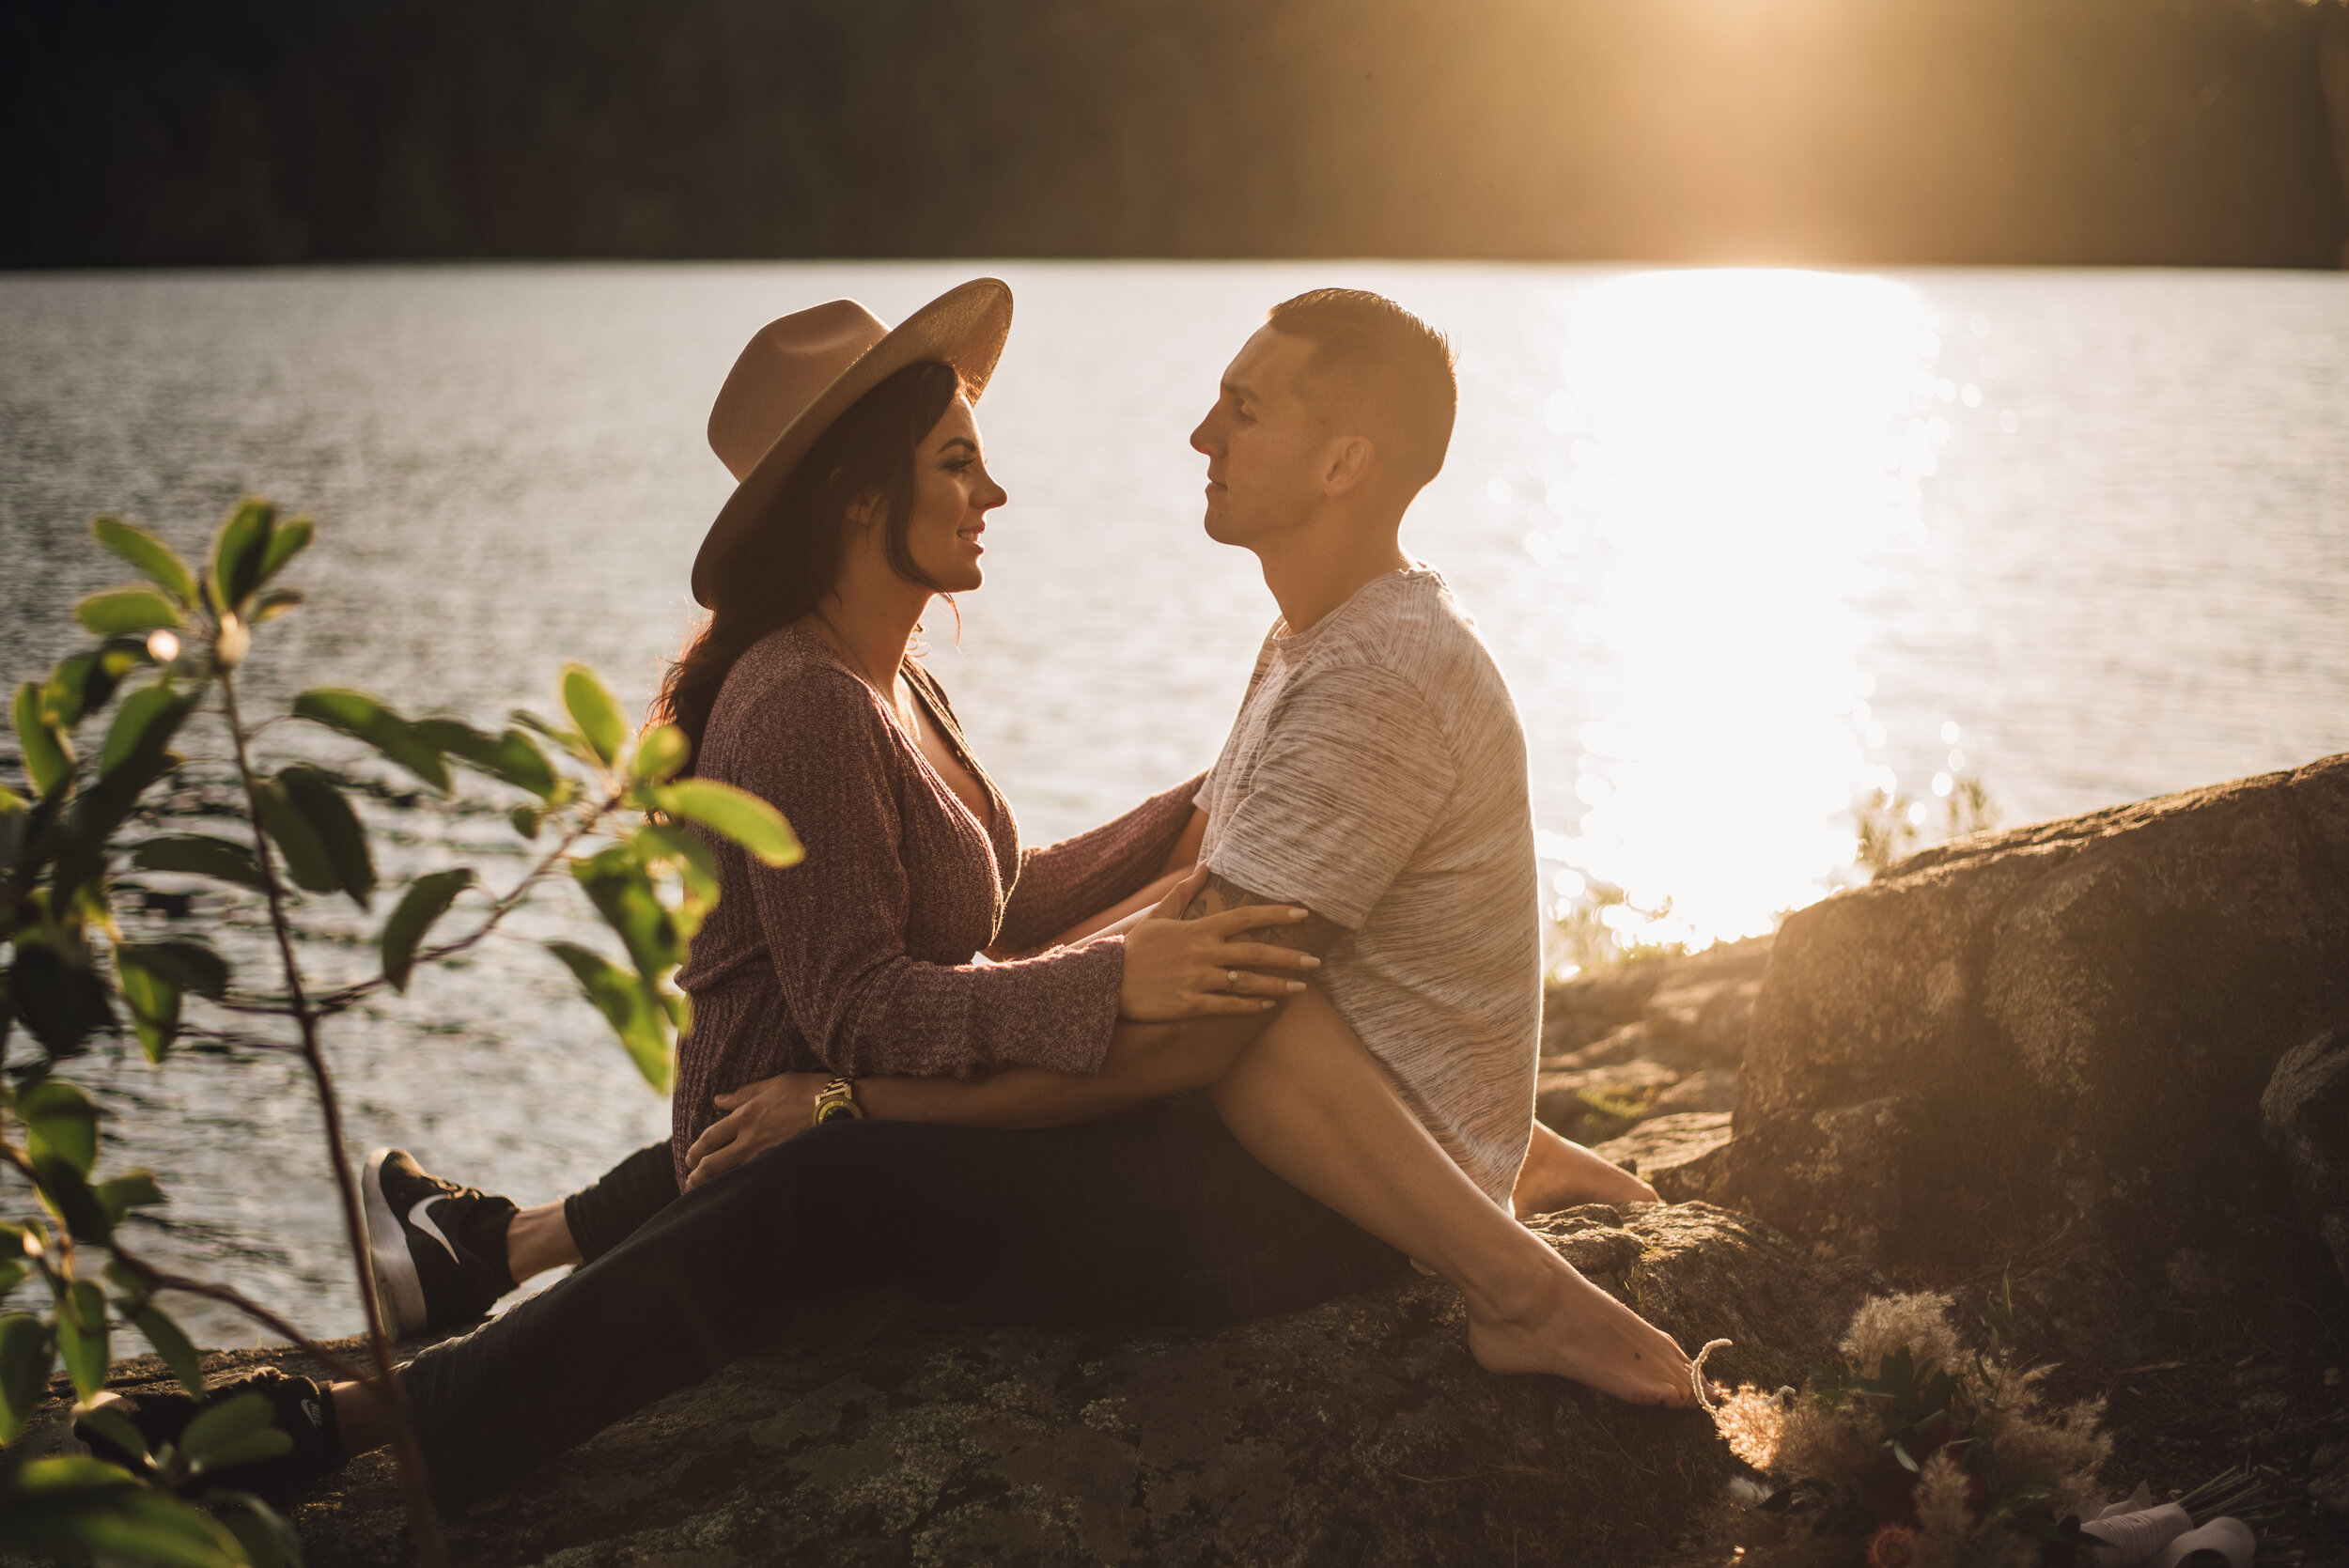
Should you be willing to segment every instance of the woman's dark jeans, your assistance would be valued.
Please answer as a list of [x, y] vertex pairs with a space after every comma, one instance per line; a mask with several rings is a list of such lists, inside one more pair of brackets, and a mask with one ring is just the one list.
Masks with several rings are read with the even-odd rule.
[[662, 1208], [620, 1245], [470, 1335], [428, 1348], [404, 1373], [434, 1487], [452, 1506], [491, 1493], [625, 1416], [775, 1341], [803, 1303], [834, 1288], [888, 1286], [1019, 1322], [1212, 1326], [1307, 1306], [1391, 1277], [1405, 1265], [1401, 1254], [1275, 1177], [1236, 1143], [1205, 1096], [1193, 1092], [1065, 1129], [1012, 1131], [855, 1120], [816, 1126]]

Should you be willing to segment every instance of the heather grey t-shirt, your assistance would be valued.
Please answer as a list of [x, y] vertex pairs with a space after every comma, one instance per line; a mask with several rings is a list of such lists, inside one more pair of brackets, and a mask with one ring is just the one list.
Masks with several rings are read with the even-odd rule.
[[1268, 899], [1301, 902], [1347, 929], [1314, 978], [1394, 1080], [1409, 1107], [1475, 1183], [1505, 1207], [1530, 1140], [1538, 1049], [1541, 972], [1537, 882], [1525, 742], [1515, 706], [1491, 658], [1435, 570], [1420, 566], [1376, 579], [1302, 634], [1269, 633], [1237, 720], [1197, 801], [1209, 816], [1202, 854], [1211, 871]]

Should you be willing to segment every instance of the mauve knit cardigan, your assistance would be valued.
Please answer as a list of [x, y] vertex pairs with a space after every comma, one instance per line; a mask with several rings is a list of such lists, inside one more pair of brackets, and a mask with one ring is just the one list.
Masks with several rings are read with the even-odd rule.
[[970, 751], [936, 680], [909, 664], [910, 683], [991, 801], [992, 822], [983, 826], [945, 784], [870, 689], [819, 636], [795, 626], [773, 632], [744, 654], [726, 678], [706, 731], [695, 771], [758, 795], [784, 812], [807, 851], [800, 865], [771, 870], [728, 843], [716, 844], [723, 897], [695, 939], [679, 984], [692, 1000], [691, 1029], [679, 1044], [672, 1143], [682, 1181], [684, 1150], [717, 1116], [711, 1096], [786, 1070], [974, 1077], [1016, 1063], [1081, 1074], [1097, 1070], [1116, 1017], [1124, 939], [1112, 937], [1000, 964], [973, 965], [977, 950], [1027, 951], [1139, 888], [1155, 874], [1190, 819], [1195, 778], [1106, 825], [1048, 848], [1021, 850], [1011, 808]]

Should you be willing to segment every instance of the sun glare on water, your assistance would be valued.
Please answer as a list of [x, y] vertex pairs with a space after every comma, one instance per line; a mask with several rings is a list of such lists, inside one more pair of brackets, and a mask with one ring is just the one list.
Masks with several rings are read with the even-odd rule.
[[1769, 931], [1776, 916], [1816, 900], [1851, 875], [1854, 800], [1894, 781], [1871, 761], [1867, 625], [1855, 603], [1874, 565], [1922, 542], [1920, 492], [1946, 427], [1919, 415], [1932, 397], [1934, 317], [1913, 289], [1885, 279], [1786, 272], [1675, 272], [1629, 274], [1560, 302], [1559, 389], [1546, 412], [1565, 451], [1525, 544], [1537, 571], [1571, 571], [1595, 592], [1596, 622], [1573, 639], [1600, 664], [1586, 679], [1594, 715], [1576, 735], [1577, 831], [1542, 836], [1560, 908], [1589, 899], [1595, 885], [1622, 891], [1623, 902], [1597, 911], [1619, 943], [1705, 943]]

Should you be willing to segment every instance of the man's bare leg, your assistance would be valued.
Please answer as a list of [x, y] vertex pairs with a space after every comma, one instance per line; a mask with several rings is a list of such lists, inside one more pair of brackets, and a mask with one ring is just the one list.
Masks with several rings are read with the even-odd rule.
[[1527, 1155], [1512, 1194], [1515, 1214], [1520, 1220], [1586, 1203], [1627, 1203], [1661, 1201], [1652, 1186], [1536, 1121]]
[[518, 1284], [545, 1270], [581, 1263], [582, 1253], [569, 1230], [563, 1203], [557, 1202], [520, 1210], [510, 1221], [506, 1235], [507, 1266], [512, 1279]]
[[1693, 1404], [1688, 1358], [1672, 1339], [1594, 1285], [1472, 1184], [1395, 1095], [1380, 1068], [1317, 989], [1296, 999], [1209, 1092], [1233, 1135], [1273, 1172], [1458, 1285], [1467, 1300], [1470, 1347], [1481, 1365], [1498, 1373], [1547, 1373], [1566, 1376], [1636, 1404]]

